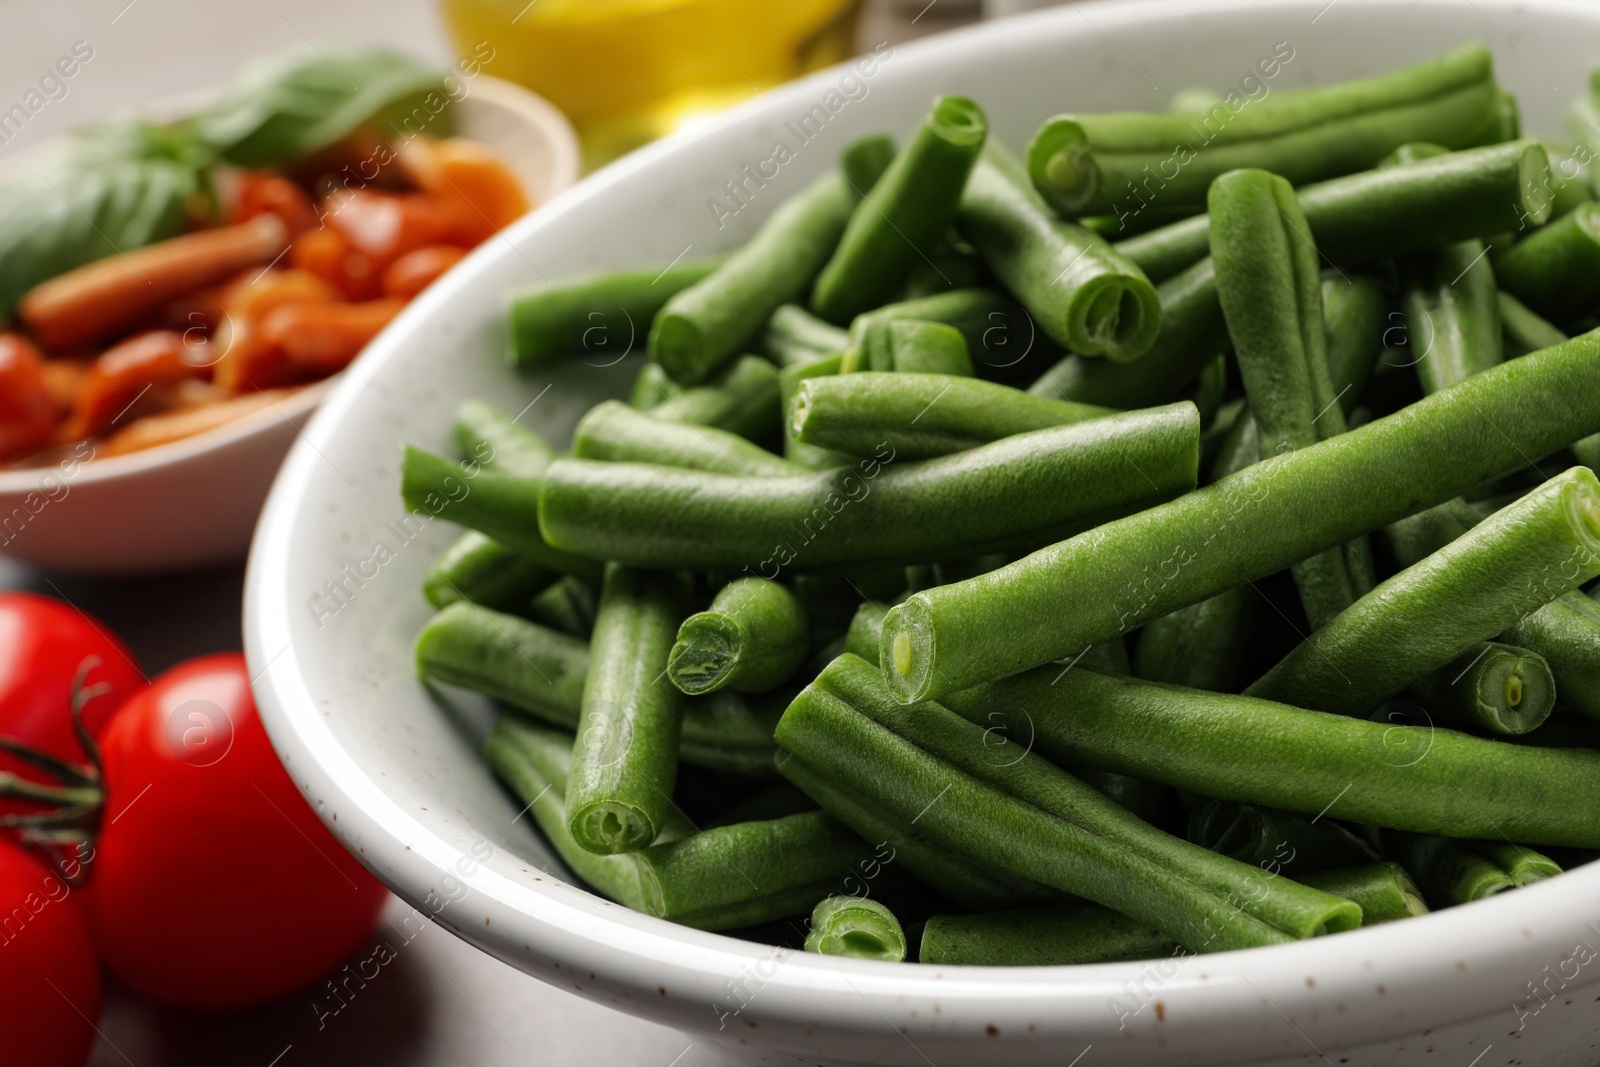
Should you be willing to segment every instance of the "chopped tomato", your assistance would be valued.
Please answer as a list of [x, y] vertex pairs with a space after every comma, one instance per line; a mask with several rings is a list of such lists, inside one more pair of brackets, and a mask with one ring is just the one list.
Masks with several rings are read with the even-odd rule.
[[237, 194], [229, 215], [230, 221], [236, 223], [243, 222], [262, 214], [274, 214], [283, 221], [292, 235], [314, 228], [318, 222], [316, 212], [309, 197], [295, 184], [287, 179], [269, 172], [257, 171], [243, 171], [238, 178]]
[[[279, 349], [262, 341], [260, 325], [264, 318], [279, 308], [310, 304], [331, 304], [339, 302], [342, 293], [326, 280], [308, 270], [296, 269], [270, 271], [236, 281], [223, 296], [224, 317], [213, 341], [218, 354], [215, 381], [231, 394], [304, 381], [305, 371], [286, 364]], [[312, 231], [305, 236], [326, 231]]]
[[104, 434], [153, 387], [210, 375], [211, 356], [208, 342], [171, 330], [156, 330], [137, 335], [105, 351], [91, 365], [78, 390], [70, 417], [62, 429], [62, 439], [73, 440]]
[[433, 245], [407, 253], [390, 264], [383, 273], [383, 289], [387, 296], [408, 300], [415, 296], [463, 258], [466, 253], [465, 249], [449, 245]]
[[427, 197], [419, 195], [382, 193], [362, 189], [331, 196], [322, 202], [323, 216], [329, 227], [338, 231], [347, 239], [354, 250], [368, 257], [380, 271], [402, 255], [426, 246], [440, 243], [446, 237], [447, 221], [439, 206]]
[[304, 232], [296, 238], [291, 249], [290, 260], [293, 266], [317, 276], [336, 288], [349, 300], [368, 300], [381, 295], [381, 270], [370, 257], [358, 251], [342, 233], [332, 228]]
[[331, 374], [347, 365], [361, 350], [403, 307], [404, 300], [386, 298], [362, 303], [346, 304], [300, 305], [277, 309], [262, 320], [261, 335], [263, 344], [282, 353], [289, 363], [321, 375]]
[[39, 350], [25, 338], [15, 333], [0, 334], [0, 457], [14, 456], [42, 447], [51, 439], [58, 416], [57, 406], [49, 389], [43, 367], [45, 362]]
[[460, 139], [437, 140], [421, 135], [406, 143], [399, 151], [400, 164], [414, 183], [437, 202], [448, 221], [450, 239], [472, 248], [527, 212], [532, 205], [518, 177], [495, 154], [477, 143]]

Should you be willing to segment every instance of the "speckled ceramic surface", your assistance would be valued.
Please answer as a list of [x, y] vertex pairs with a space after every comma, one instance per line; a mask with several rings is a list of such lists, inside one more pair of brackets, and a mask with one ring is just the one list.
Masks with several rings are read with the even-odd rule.
[[[612, 905], [565, 881], [518, 807], [489, 779], [477, 752], [488, 709], [474, 702], [439, 707], [411, 676], [409, 642], [428, 614], [417, 583], [453, 531], [405, 516], [397, 492], [399, 442], [444, 449], [452, 408], [468, 395], [490, 397], [557, 441], [595, 398], [624, 392], [638, 362], [579, 361], [521, 381], [504, 369], [504, 309], [509, 292], [587, 269], [646, 265], [732, 246], [860, 133], [907, 130], [937, 92], [966, 93], [986, 106], [996, 135], [1015, 148], [1052, 111], [1162, 106], [1176, 89], [1234, 84], [1280, 41], [1294, 49], [1274, 88], [1298, 87], [1386, 70], [1470, 39], [1487, 42], [1531, 129], [1559, 132], [1566, 102], [1587, 87], [1587, 69], [1600, 53], [1600, 5], [1552, 2], [1244, 2], [1075, 4], [880, 53], [871, 68], [826, 72], [753, 101], [708, 127], [646, 149], [582, 184], [483, 249], [402, 315], [350, 370], [291, 453], [258, 528], [247, 586], [246, 641], [264, 717], [291, 773], [335, 832], [397, 893], [483, 949], [567, 989], [779, 1062], [1095, 1064], [1592, 1064], [1600, 1061], [1600, 866], [1429, 918], [1282, 947], [1162, 962], [1073, 968], [963, 969], [820, 959], [681, 928]], [[774, 157], [778, 141], [793, 155], [737, 205], [723, 184]], [[803, 143], [793, 124], [819, 106], [827, 116]]]

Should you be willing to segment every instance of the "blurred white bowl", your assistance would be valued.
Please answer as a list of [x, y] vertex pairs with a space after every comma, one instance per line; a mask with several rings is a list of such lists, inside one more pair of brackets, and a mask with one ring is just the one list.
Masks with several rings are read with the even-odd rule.
[[[45, 569], [89, 573], [136, 573], [205, 566], [243, 558], [274, 474], [302, 426], [332, 385], [330, 381], [314, 384], [281, 401], [205, 433], [143, 451], [65, 466], [0, 470], [0, 553]], [[575, 183], [580, 165], [576, 138], [566, 118], [544, 99], [519, 86], [481, 74], [467, 82], [468, 94], [454, 103], [458, 133], [492, 147], [519, 176], [537, 205], [548, 201]], [[37, 157], [31, 152], [8, 161], [0, 181]], [[155, 108], [160, 114], [182, 114], [188, 108]]]
[[1273, 90], [1387, 71], [1470, 39], [1489, 44], [1532, 129], [1559, 131], [1567, 101], [1584, 90], [1600, 39], [1600, 6], [1556, 0], [1225, 0], [1085, 3], [999, 22], [893, 50], [782, 169], [721, 230], [707, 202], [761, 160], [841, 81], [841, 70], [821, 72], [613, 165], [514, 228], [409, 308], [345, 375], [288, 458], [261, 520], [247, 578], [246, 645], [264, 719], [289, 771], [329, 826], [395, 892], [484, 950], [568, 990], [740, 1051], [741, 1061], [933, 1064], [1425, 1064], [1477, 1067], [1513, 1062], [1593, 1065], [1600, 1026], [1600, 863], [1490, 900], [1410, 921], [1272, 948], [1165, 961], [1071, 968], [971, 968], [884, 964], [789, 953], [635, 914], [573, 886], [516, 802], [492, 780], [478, 749], [491, 709], [481, 701], [438, 707], [413, 677], [410, 642], [430, 613], [417, 588], [430, 561], [455, 535], [442, 524], [406, 526], [398, 489], [398, 442], [447, 450], [453, 408], [470, 395], [492, 399], [559, 443], [596, 397], [623, 394], [637, 360], [609, 368], [575, 362], [522, 379], [503, 360], [507, 294], [591, 268], [646, 265], [734, 246], [784, 198], [830, 166], [851, 138], [884, 129], [904, 135], [939, 93], [965, 93], [985, 105], [997, 137], [1017, 148], [1047, 115], [1061, 109], [1162, 108], [1176, 89], [1233, 84], [1282, 40], [1295, 50]]

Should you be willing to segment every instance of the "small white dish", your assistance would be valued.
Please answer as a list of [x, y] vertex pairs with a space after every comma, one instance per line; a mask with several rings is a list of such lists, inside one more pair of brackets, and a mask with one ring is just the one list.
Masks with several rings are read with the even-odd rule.
[[[322, 381], [208, 432], [139, 452], [81, 462], [74, 459], [48, 466], [0, 470], [0, 554], [49, 570], [89, 573], [140, 573], [219, 564], [243, 558], [272, 478], [306, 420], [333, 385]], [[578, 180], [579, 160], [576, 137], [565, 117], [544, 99], [519, 86], [481, 74], [464, 82], [466, 94], [455, 102], [458, 133], [492, 147], [520, 177], [536, 204], [546, 203]], [[38, 157], [32, 151], [10, 160], [0, 175], [1, 182]], [[190, 98], [182, 105], [156, 108], [160, 115], [184, 114], [200, 101]]]
[[[1272, 88], [1302, 87], [1389, 70], [1471, 39], [1488, 43], [1532, 130], [1560, 131], [1567, 101], [1585, 90], [1600, 31], [1600, 6], [1563, 0], [1214, 0], [1208, 3], [1108, 1], [1015, 18], [880, 52], [871, 67], [825, 71], [740, 106], [707, 127], [674, 137], [614, 164], [513, 228], [412, 305], [345, 375], [289, 455], [260, 522], [246, 581], [246, 647], [263, 717], [288, 770], [334, 833], [401, 897], [484, 950], [555, 985], [738, 1051], [741, 1062], [1102, 1065], [1107, 1064], [1595, 1064], [1600, 1031], [1600, 863], [1473, 905], [1413, 920], [1284, 946], [1186, 959], [1085, 967], [957, 968], [842, 960], [789, 952], [670, 924], [609, 903], [570, 883], [520, 805], [491, 779], [479, 751], [491, 710], [482, 700], [436, 705], [412, 675], [411, 642], [430, 613], [418, 590], [425, 569], [456, 531], [407, 517], [398, 496], [398, 443], [447, 450], [452, 411], [464, 397], [489, 398], [559, 444], [590, 402], [625, 391], [637, 360], [610, 367], [573, 362], [520, 379], [504, 363], [506, 298], [540, 281], [605, 267], [636, 267], [735, 246], [783, 199], [830, 166], [851, 138], [887, 129], [903, 136], [938, 93], [968, 94], [986, 107], [996, 136], [1015, 149], [1053, 111], [1164, 107], [1172, 92], [1194, 86], [1227, 89], [1285, 40], [1295, 53]], [[794, 158], [760, 170], [781, 139]], [[727, 183], [746, 183], [742, 206], [730, 200]]]

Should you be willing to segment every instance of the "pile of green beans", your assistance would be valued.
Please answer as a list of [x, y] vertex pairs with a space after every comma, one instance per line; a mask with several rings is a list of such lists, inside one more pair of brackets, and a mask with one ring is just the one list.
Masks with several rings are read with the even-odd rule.
[[[435, 700], [470, 721], [495, 713], [484, 758], [546, 841], [551, 872], [650, 916], [883, 966], [1100, 964], [1266, 946], [1413, 918], [1556, 876], [1600, 842], [1600, 349], [1600, 207], [1581, 164], [1600, 138], [1584, 127], [1578, 148], [1521, 136], [1515, 100], [1496, 83], [1486, 49], [1469, 44], [1432, 61], [1359, 82], [1252, 97], [1183, 91], [1164, 114], [1061, 115], [1046, 122], [1021, 164], [995, 137], [978, 101], [943, 95], [901, 140], [876, 132], [843, 145], [832, 170], [809, 153], [746, 204], [719, 255], [563, 280], [511, 297], [511, 361], [536, 399], [556, 360], [585, 362], [606, 387], [565, 440], [548, 404], [509, 414], [469, 399], [441, 435], [405, 446], [399, 474], [408, 523], [439, 551], [422, 581], [413, 669]], [[1293, 56], [1284, 44], [1260, 68], [1267, 81]]]

